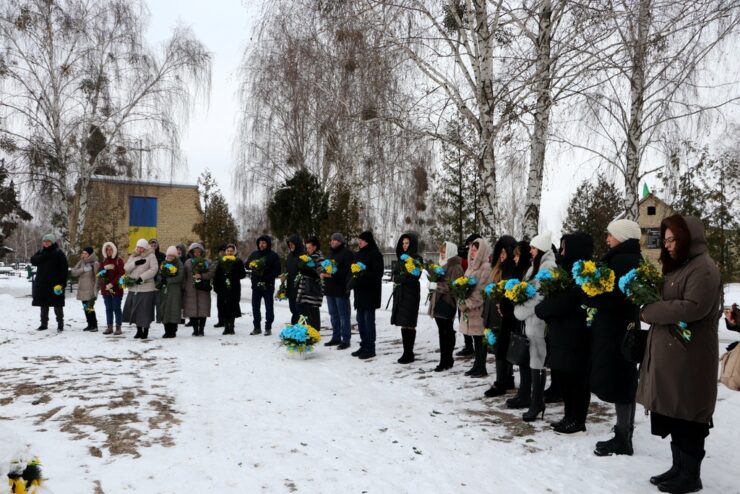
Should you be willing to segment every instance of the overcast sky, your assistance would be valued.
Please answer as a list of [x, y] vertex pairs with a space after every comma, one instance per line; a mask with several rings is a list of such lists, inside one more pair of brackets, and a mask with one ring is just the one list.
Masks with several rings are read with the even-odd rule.
[[199, 174], [207, 167], [212, 171], [227, 198], [234, 199], [231, 183], [231, 172], [233, 168], [233, 156], [232, 152], [239, 104], [237, 95], [238, 83], [238, 68], [251, 33], [253, 24], [258, 17], [263, 0], [220, 0], [211, 3], [200, 0], [148, 0], [150, 15], [148, 35], [151, 43], [158, 45], [171, 35], [173, 28], [179, 24], [191, 26], [200, 41], [204, 43], [213, 55], [212, 76], [212, 88], [209, 105], [199, 105], [182, 136], [182, 145], [188, 164], [187, 177], [176, 177], [177, 181], [195, 182]]

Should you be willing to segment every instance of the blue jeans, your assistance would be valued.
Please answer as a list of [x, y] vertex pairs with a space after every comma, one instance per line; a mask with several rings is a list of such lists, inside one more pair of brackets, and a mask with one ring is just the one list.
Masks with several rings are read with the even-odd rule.
[[106, 319], [107, 325], [112, 326], [113, 324], [114, 314], [115, 316], [115, 324], [120, 327], [122, 319], [121, 303], [122, 301], [122, 296], [103, 295], [103, 298], [105, 306], [106, 314]]
[[360, 345], [360, 349], [368, 353], [375, 353], [376, 330], [375, 319], [375, 309], [357, 309], [356, 316], [361, 341]]
[[349, 297], [338, 297], [326, 296], [327, 303], [332, 327], [332, 341], [340, 341], [349, 344], [351, 337], [351, 328], [350, 321], [351, 309]]
[[252, 290], [252, 308], [254, 329], [261, 329], [261, 302], [264, 298], [265, 304], [265, 312], [266, 320], [265, 329], [271, 329], [274, 318], [273, 301], [274, 286], [267, 286], [266, 288], [258, 287], [254, 287]]

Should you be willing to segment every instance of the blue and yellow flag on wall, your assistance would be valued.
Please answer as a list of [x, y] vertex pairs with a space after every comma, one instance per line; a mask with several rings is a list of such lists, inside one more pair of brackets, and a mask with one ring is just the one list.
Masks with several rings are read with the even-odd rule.
[[147, 197], [129, 197], [129, 246], [128, 251], [133, 252], [136, 246], [136, 242], [142, 238], [149, 240], [157, 237], [157, 198]]

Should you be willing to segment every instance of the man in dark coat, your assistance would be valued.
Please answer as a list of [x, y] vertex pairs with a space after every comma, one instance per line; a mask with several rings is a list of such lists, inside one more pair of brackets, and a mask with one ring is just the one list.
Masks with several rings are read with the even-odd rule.
[[[615, 404], [617, 423], [614, 429], [615, 435], [611, 440], [597, 442], [594, 453], [599, 456], [618, 454], [633, 455], [632, 436], [635, 411], [635, 394], [637, 386], [637, 367], [623, 356], [621, 345], [629, 325], [636, 324], [639, 329], [639, 310], [635, 307], [616, 286], [612, 292], [592, 297], [583, 296], [582, 300], [585, 305], [596, 310], [591, 327], [592, 339], [590, 388], [601, 400]], [[640, 248], [641, 229], [635, 221], [620, 219], [609, 224], [607, 228], [608, 233], [606, 241], [610, 248], [602, 259], [602, 263], [614, 271], [616, 281], [633, 269], [638, 267], [642, 259]]]
[[[718, 324], [722, 286], [721, 276], [714, 261], [709, 257], [703, 224], [697, 217], [674, 215], [664, 219], [661, 224], [661, 236], [663, 243], [660, 259], [665, 277], [660, 301], [642, 307], [642, 320], [651, 324], [644, 355], [640, 369], [640, 381], [636, 399], [651, 413], [651, 433], [665, 438], [670, 435], [673, 464], [668, 471], [649, 480], [663, 492], [695, 492], [703, 488], [700, 476], [701, 463], [705, 455], [705, 440], [709, 433], [717, 397], [717, 372], [719, 355]], [[680, 322], [685, 323], [691, 335], [687, 340], [677, 335], [677, 327]]]
[[331, 235], [329, 259], [333, 259], [336, 263], [336, 273], [330, 274], [323, 272], [319, 275], [324, 281], [324, 291], [329, 311], [333, 334], [331, 340], [324, 346], [336, 346], [339, 351], [350, 347], [351, 335], [351, 307], [349, 299], [349, 281], [351, 274], [351, 265], [354, 259], [354, 255], [346, 246], [344, 236], [340, 233], [335, 233]]
[[354, 299], [360, 339], [360, 348], [351, 355], [364, 359], [375, 357], [376, 326], [375, 321], [375, 311], [381, 306], [382, 292], [382, 279], [384, 268], [383, 257], [377, 245], [372, 232], [366, 231], [359, 234], [359, 250], [355, 257], [355, 263], [364, 265], [365, 269], [353, 275]]
[[[565, 411], [563, 419], [552, 425], [556, 432], [568, 434], [584, 431], [590, 400], [589, 374], [590, 344], [590, 333], [586, 323], [586, 313], [582, 307], [580, 287], [573, 285], [570, 289], [547, 296], [535, 308], [536, 315], [548, 324], [548, 340], [547, 361], [553, 376], [558, 381], [563, 398]], [[585, 233], [576, 232], [562, 236], [559, 256], [561, 267], [570, 273], [575, 262], [579, 260], [590, 260], [593, 254], [593, 238]]]
[[303, 311], [301, 305], [297, 300], [298, 286], [296, 282], [296, 278], [299, 273], [299, 257], [306, 252], [302, 238], [298, 234], [293, 234], [287, 240], [289, 252], [286, 259], [286, 272], [287, 278], [286, 282], [287, 294], [291, 316], [291, 324], [297, 323]]
[[59, 332], [63, 331], [64, 321], [63, 308], [65, 304], [64, 292], [68, 275], [68, 265], [66, 257], [56, 243], [56, 237], [52, 234], [47, 234], [42, 237], [42, 248], [31, 257], [31, 264], [37, 268], [36, 275], [32, 285], [32, 305], [40, 308], [40, 315], [41, 323], [37, 330], [48, 330], [49, 307], [54, 307]]
[[[254, 328], [250, 335], [256, 335], [261, 333], [261, 302], [264, 298], [266, 319], [265, 328], [265, 336], [270, 335], [274, 316], [273, 303], [275, 280], [280, 274], [281, 270], [280, 260], [278, 256], [272, 249], [272, 238], [267, 235], [262, 235], [257, 240], [257, 250], [253, 251], [245, 262], [245, 267], [251, 271], [253, 324]], [[258, 268], [249, 265], [254, 261], [260, 261], [264, 261], [263, 267]]]

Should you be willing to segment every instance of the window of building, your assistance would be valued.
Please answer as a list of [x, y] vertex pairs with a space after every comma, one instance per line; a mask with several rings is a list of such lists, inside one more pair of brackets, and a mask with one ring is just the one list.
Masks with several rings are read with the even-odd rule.
[[648, 206], [647, 209], [647, 215], [652, 216], [656, 215], [656, 207], [654, 206]]
[[649, 249], [656, 249], [660, 248], [660, 229], [651, 228], [646, 230], [647, 238], [646, 247]]

